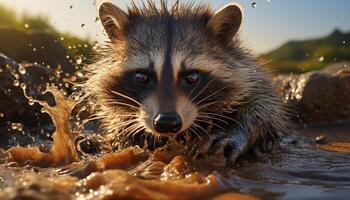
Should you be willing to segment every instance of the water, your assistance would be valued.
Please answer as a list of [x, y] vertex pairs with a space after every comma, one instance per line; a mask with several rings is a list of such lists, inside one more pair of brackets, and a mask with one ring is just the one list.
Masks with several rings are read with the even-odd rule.
[[[38, 199], [109, 199], [113, 198], [128, 199], [233, 199], [348, 199], [350, 192], [350, 143], [349, 126], [341, 125], [312, 128], [287, 137], [280, 148], [268, 155], [263, 155], [258, 158], [252, 157], [247, 160], [242, 160], [235, 169], [228, 169], [223, 166], [212, 165], [220, 162], [219, 158], [207, 161], [198, 161], [184, 155], [184, 148], [181, 144], [173, 143], [164, 148], [152, 152], [136, 148], [132, 148], [117, 152], [108, 153], [97, 156], [86, 156], [79, 155], [75, 148], [75, 139], [79, 133], [70, 131], [68, 123], [71, 111], [74, 106], [75, 102], [64, 97], [60, 91], [50, 86], [48, 92], [53, 93], [56, 99], [56, 105], [52, 107], [45, 102], [33, 100], [35, 103], [39, 103], [44, 106], [44, 111], [50, 114], [56, 127], [56, 131], [53, 136], [54, 142], [49, 150], [38, 147], [14, 147], [7, 151], [0, 151], [0, 163], [4, 163], [0, 166], [0, 199], [23, 199], [27, 198]], [[316, 144], [315, 137], [324, 135], [325, 144]]]
[[[349, 134], [350, 126], [338, 126], [318, 127], [301, 133], [297, 136], [302, 139], [295, 144], [285, 145], [280, 152], [275, 152], [263, 161], [243, 164], [239, 167], [235, 183], [240, 182], [234, 186], [244, 188], [243, 191], [253, 194], [257, 193], [265, 198], [272, 194], [274, 196], [268, 199], [348, 199], [350, 192], [350, 143], [340, 143], [332, 148], [328, 145], [315, 145], [314, 138], [320, 134], [324, 134], [328, 143], [350, 141], [350, 136]], [[345, 146], [339, 153], [337, 147], [341, 145]], [[321, 149], [327, 149], [333, 151], [326, 151]]]

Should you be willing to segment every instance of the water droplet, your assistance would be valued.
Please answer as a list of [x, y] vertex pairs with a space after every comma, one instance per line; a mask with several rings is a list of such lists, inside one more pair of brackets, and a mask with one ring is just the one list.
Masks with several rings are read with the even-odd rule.
[[76, 72], [76, 75], [81, 78], [83, 77], [83, 73], [79, 72]]
[[13, 85], [17, 87], [21, 84], [20, 83], [18, 80], [14, 80], [13, 84], [15, 84]]
[[81, 24], [82, 29], [85, 25], [84, 22], [83, 24]]
[[256, 8], [257, 6], [257, 4], [258, 3], [254, 2], [251, 4], [252, 8]]
[[20, 123], [11, 123], [11, 129], [21, 131], [23, 130], [23, 125]]
[[77, 57], [76, 58], [76, 62], [79, 66], [82, 62], [84, 60], [79, 56]]
[[64, 39], [64, 37], [60, 37], [60, 40], [63, 41]]
[[342, 44], [346, 44], [346, 43], [345, 39], [343, 42], [342, 40]]
[[0, 118], [3, 118], [5, 116], [4, 113], [0, 113]]
[[267, 1], [269, 4], [271, 0], [267, 0]]
[[74, 92], [70, 95], [70, 99], [75, 100], [75, 101], [79, 99], [80, 95], [80, 93], [78, 92]]
[[33, 48], [33, 51], [36, 52], [38, 50], [35, 48]]
[[318, 58], [319, 63], [320, 62], [323, 62], [324, 61], [324, 57], [322, 56]]
[[24, 27], [27, 29], [30, 27], [29, 24], [25, 24]]
[[35, 102], [34, 101], [30, 96], [28, 103], [30, 106], [33, 106]]
[[24, 73], [25, 75], [26, 71], [25, 66], [24, 68], [21, 64], [18, 69], [19, 73], [23, 75]]
[[69, 59], [71, 57], [68, 55], [66, 55], [66, 59]]
[[21, 83], [20, 86], [23, 90], [26, 89], [26, 84], [25, 83]]
[[100, 44], [97, 42], [93, 45], [93, 48], [91, 49], [96, 50], [98, 49]]
[[56, 77], [60, 77], [61, 75], [61, 70], [57, 69], [55, 71], [55, 75]]

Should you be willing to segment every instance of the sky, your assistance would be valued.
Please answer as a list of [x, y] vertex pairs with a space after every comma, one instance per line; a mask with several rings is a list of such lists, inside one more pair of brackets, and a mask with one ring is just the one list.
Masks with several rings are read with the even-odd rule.
[[[196, 3], [206, 2], [216, 10], [228, 3], [237, 2], [243, 6], [245, 11], [243, 24], [240, 30], [240, 34], [244, 45], [251, 49], [253, 53], [258, 54], [265, 53], [278, 47], [290, 40], [298, 40], [321, 37], [331, 33], [336, 28], [346, 32], [350, 31], [350, 0], [237, 0], [233, 1], [229, 0], [218, 0], [214, 1], [206, 0], [195, 0]], [[19, 13], [25, 12], [29, 14], [42, 15], [48, 17], [50, 20], [60, 31], [73, 33], [79, 36], [87, 36], [94, 40], [103, 41], [105, 36], [101, 34], [102, 28], [100, 24], [95, 22], [95, 18], [97, 14], [94, 0], [0, 0], [0, 3], [14, 9]], [[115, 4], [123, 8], [131, 1], [129, 0], [114, 0]], [[254, 1], [256, 3], [256, 7], [251, 6]], [[86, 25], [82, 28], [82, 24]], [[181, 0], [185, 2], [188, 0]]]

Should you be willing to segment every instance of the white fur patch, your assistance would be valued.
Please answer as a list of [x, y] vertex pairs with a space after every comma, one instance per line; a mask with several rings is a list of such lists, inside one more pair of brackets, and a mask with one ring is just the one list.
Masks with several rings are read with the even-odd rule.
[[165, 59], [164, 60], [165, 55], [164, 51], [160, 51], [158, 52], [153, 52], [151, 55], [151, 59], [154, 63], [154, 70], [157, 75], [159, 81], [159, 77], [161, 76], [162, 69], [164, 65]]
[[177, 99], [176, 105], [176, 109], [182, 120], [182, 130], [180, 131], [183, 131], [191, 127], [191, 126], [197, 117], [198, 113], [198, 111], [195, 105], [191, 102], [189, 98], [185, 96], [178, 96]]

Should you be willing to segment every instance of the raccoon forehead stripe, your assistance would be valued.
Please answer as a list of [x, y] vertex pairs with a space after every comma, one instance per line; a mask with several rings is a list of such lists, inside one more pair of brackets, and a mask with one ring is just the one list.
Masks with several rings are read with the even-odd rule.
[[161, 51], [158, 51], [151, 53], [151, 60], [153, 60], [154, 66], [154, 70], [158, 78], [159, 81], [159, 79], [161, 74], [162, 68], [164, 61], [164, 54], [165, 54], [163, 50], [159, 50]]
[[164, 61], [164, 53], [161, 51], [153, 51], [155, 52], [151, 52], [149, 56], [140, 54], [141, 55], [133, 54], [129, 55], [129, 56], [125, 61], [121, 62], [120, 66], [116, 65], [118, 66], [116, 70], [118, 71], [120, 69], [118, 68], [131, 70], [140, 69], [145, 69], [154, 71], [157, 75], [157, 77], [159, 76], [161, 71], [161, 67]]
[[159, 78], [158, 91], [158, 99], [160, 107], [162, 107], [163, 111], [169, 112], [173, 112], [175, 107], [176, 97], [176, 84], [174, 80], [173, 71], [172, 56], [173, 46], [173, 41], [174, 19], [170, 16], [165, 16], [162, 20], [163, 31], [165, 44], [164, 50], [165, 50], [164, 58], [164, 62], [162, 66], [161, 73]]

